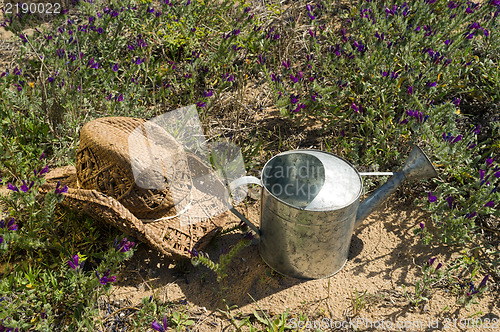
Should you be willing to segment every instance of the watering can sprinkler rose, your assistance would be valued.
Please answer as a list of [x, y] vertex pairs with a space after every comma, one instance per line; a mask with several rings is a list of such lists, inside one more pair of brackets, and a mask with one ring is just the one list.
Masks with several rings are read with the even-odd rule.
[[313, 279], [329, 277], [341, 270], [347, 260], [353, 230], [406, 180], [422, 179], [436, 177], [437, 173], [426, 155], [419, 147], [415, 146], [401, 170], [393, 175], [390, 179], [370, 196], [360, 203], [362, 184], [361, 175], [386, 175], [378, 173], [359, 173], [349, 162], [338, 156], [319, 150], [300, 150], [288, 151], [277, 155], [268, 161], [263, 168], [260, 179], [250, 176], [245, 176], [233, 181], [229, 186], [231, 192], [246, 184], [257, 184], [262, 186], [260, 228], [258, 228], [232, 207], [231, 211], [248, 224], [259, 236], [259, 250], [262, 258], [273, 270], [287, 276], [306, 279]]

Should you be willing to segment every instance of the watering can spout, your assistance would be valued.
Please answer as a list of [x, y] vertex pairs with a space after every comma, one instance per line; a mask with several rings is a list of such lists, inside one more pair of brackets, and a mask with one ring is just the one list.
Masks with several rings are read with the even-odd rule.
[[412, 180], [430, 178], [436, 177], [438, 174], [429, 159], [421, 149], [417, 146], [415, 146], [401, 170], [393, 175], [386, 183], [379, 188], [370, 196], [360, 203], [357, 212], [355, 222], [355, 228], [388, 197], [406, 180]]

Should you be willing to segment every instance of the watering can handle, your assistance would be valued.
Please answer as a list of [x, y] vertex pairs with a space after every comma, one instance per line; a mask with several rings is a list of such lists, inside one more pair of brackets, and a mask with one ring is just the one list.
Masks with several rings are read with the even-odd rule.
[[[237, 189], [239, 187], [250, 184], [256, 184], [262, 187], [261, 179], [260, 181], [257, 177], [250, 176], [243, 176], [233, 181], [229, 184], [229, 188], [230, 192], [231, 193]], [[253, 230], [256, 234], [260, 234], [260, 231], [258, 227], [257, 227], [251, 222], [243, 215], [233, 207], [229, 208], [233, 214], [234, 214], [241, 220], [247, 224], [249, 228]]]

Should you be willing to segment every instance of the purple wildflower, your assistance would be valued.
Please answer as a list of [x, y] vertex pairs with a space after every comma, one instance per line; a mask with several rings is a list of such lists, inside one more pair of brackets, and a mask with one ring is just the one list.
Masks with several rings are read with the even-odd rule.
[[436, 259], [436, 257], [434, 257], [430, 259], [427, 264], [430, 266], [432, 266], [434, 262]]
[[109, 283], [115, 282], [116, 280], [116, 276], [109, 276], [110, 274], [110, 269], [108, 269], [103, 275], [101, 278], [97, 270], [96, 273], [96, 275], [99, 279], [99, 283], [103, 284], [101, 285], [106, 285]]
[[167, 320], [166, 316], [164, 316], [163, 321], [163, 325], [160, 325], [156, 320], [152, 322], [151, 327], [155, 330], [160, 332], [164, 332], [167, 331]]
[[452, 209], [453, 206], [452, 201], [453, 203], [453, 198], [450, 196], [446, 198], [447, 204], [448, 202], [449, 209]]
[[117, 72], [119, 67], [118, 68], [118, 64], [114, 64], [112, 67], [113, 71], [116, 72]]
[[353, 112], [359, 113], [360, 111], [360, 110], [357, 105], [353, 102], [351, 105], [351, 108], [355, 111]]
[[135, 244], [136, 243], [128, 241], [126, 237], [119, 243], [120, 244], [115, 245], [115, 252], [119, 251], [122, 252], [126, 252], [130, 250]]
[[495, 205], [494, 201], [490, 201], [488, 202], [483, 206], [488, 207], [494, 207]]
[[457, 137], [452, 136], [451, 133], [445, 134], [447, 133], [443, 133], [442, 138], [443, 136], [443, 140], [452, 144], [453, 144], [461, 140], [462, 139], [462, 135], [458, 135]]
[[415, 110], [410, 110], [406, 111], [406, 113], [407, 115], [416, 119], [418, 121], [416, 122], [422, 123], [426, 122], [429, 117], [428, 115], [424, 116], [422, 112]]
[[4, 241], [3, 237], [1, 235], [0, 237], [0, 243], [1, 245]]
[[427, 82], [426, 85], [428, 87], [433, 87], [437, 86], [437, 82], [436, 81], [434, 82]]
[[3, 219], [1, 220], [0, 221], [0, 228], [5, 229], [6, 229], [9, 231], [15, 231], [18, 229], [18, 225], [16, 224], [15, 223], [15, 219], [13, 218], [11, 218], [6, 224]]
[[295, 83], [297, 83], [299, 79], [296, 77], [292, 75], [294, 74], [290, 74], [290, 79]]
[[201, 102], [201, 101], [197, 103], [196, 106], [202, 108], [204, 108], [206, 106], [206, 102]]
[[479, 285], [478, 288], [482, 288], [485, 287], [490, 275], [488, 273], [482, 280]]
[[431, 194], [433, 193], [430, 191], [429, 190], [428, 196], [429, 202], [431, 202], [432, 203], [437, 201], [437, 197]]
[[19, 189], [14, 185], [9, 182], [7, 186], [7, 190], [8, 189], [15, 192], [19, 192]]
[[477, 211], [472, 212], [474, 213], [467, 213], [465, 216], [466, 219], [470, 219], [474, 218], [477, 214]]
[[408, 93], [409, 95], [413, 95], [414, 91], [414, 90], [413, 86], [409, 86], [408, 89]]
[[422, 230], [426, 229], [425, 228], [425, 226], [423, 222], [419, 222], [421, 223], [419, 225]]
[[481, 28], [480, 24], [477, 22], [475, 22], [471, 24], [468, 27], [469, 30], [473, 30], [472, 29], [476, 30]]
[[27, 43], [28, 41], [25, 35], [21, 33], [20, 36], [21, 39], [23, 43]]
[[67, 193], [68, 189], [68, 186], [67, 185], [63, 185], [65, 186], [61, 188], [60, 185], [60, 181], [58, 181], [58, 182], [55, 189], [55, 194], [58, 194]]
[[243, 236], [244, 239], [248, 240], [252, 240], [254, 238], [254, 234], [251, 232], [246, 232]]
[[473, 131], [474, 134], [478, 135], [480, 132], [481, 125], [477, 125]]
[[259, 65], [263, 65], [265, 62], [265, 57], [263, 57], [261, 53], [260, 55], [259, 53], [257, 62]]
[[79, 266], [79, 257], [78, 255], [74, 255], [67, 263], [73, 270], [77, 270]]
[[438, 264], [435, 269], [435, 271], [439, 270], [443, 265], [442, 263], [438, 263]]
[[138, 65], [140, 65], [145, 62], [146, 58], [145, 60], [145, 57], [141, 59], [141, 57], [140, 57], [134, 62]]
[[26, 183], [27, 180], [22, 180], [23, 184], [19, 189], [23, 192], [25, 193], [29, 191], [33, 186], [34, 185], [34, 181], [33, 181]]
[[199, 255], [198, 251], [194, 248], [193, 247], [192, 251], [188, 249], [188, 251], [187, 249], [188, 253], [192, 256], [190, 257], [199, 257]]
[[284, 60], [282, 63], [282, 64], [285, 68], [286, 69], [290, 69], [290, 60], [286, 59], [288, 60]]
[[300, 111], [300, 110], [305, 108], [305, 104], [303, 103], [300, 103], [296, 105], [298, 106], [292, 111], [296, 113]]
[[213, 92], [211, 89], [210, 91], [206, 92], [208, 91], [204, 91], [204, 95], [205, 97], [209, 97], [213, 96]]

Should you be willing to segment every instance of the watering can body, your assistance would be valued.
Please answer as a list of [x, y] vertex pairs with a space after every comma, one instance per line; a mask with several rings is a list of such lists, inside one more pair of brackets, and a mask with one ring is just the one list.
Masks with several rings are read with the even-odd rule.
[[277, 155], [268, 161], [262, 170], [261, 179], [247, 176], [236, 180], [230, 185], [231, 191], [245, 184], [252, 183], [262, 185], [260, 228], [256, 227], [234, 209], [233, 212], [246, 222], [259, 236], [259, 251], [262, 258], [274, 271], [287, 276], [304, 279], [316, 279], [329, 277], [340, 271], [347, 261], [353, 230], [406, 179], [433, 177], [437, 175], [429, 160], [417, 146], [411, 154], [402, 170], [396, 173], [380, 188], [360, 204], [360, 198], [362, 191], [362, 182], [360, 174], [350, 163], [338, 156], [323, 151], [313, 150], [300, 150], [288, 151]]

